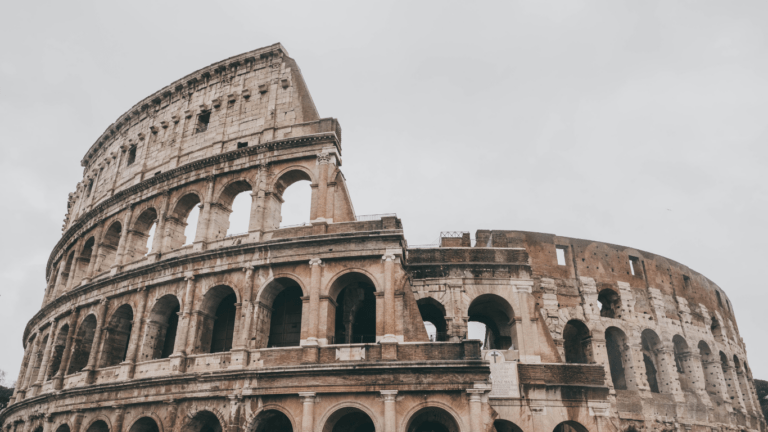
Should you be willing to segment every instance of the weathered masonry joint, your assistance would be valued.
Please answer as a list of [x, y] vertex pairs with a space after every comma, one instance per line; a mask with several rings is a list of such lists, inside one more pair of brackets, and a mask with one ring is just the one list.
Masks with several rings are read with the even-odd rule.
[[[445, 232], [435, 245], [408, 246], [400, 219], [394, 214], [358, 216], [354, 210], [342, 168], [341, 128], [337, 119], [320, 117], [295, 61], [277, 44], [221, 61], [176, 81], [135, 105], [104, 132], [83, 157], [84, 176], [69, 199], [62, 237], [52, 251], [46, 270], [45, 301], [24, 331], [24, 360], [11, 403], [0, 415], [3, 432], [259, 432], [271, 430], [298, 432], [460, 432], [765, 431], [743, 342], [727, 294], [709, 279], [670, 259], [627, 247], [539, 233], [512, 231]], [[312, 190], [306, 224], [285, 227], [281, 222], [286, 189], [303, 182]], [[237, 199], [248, 203], [247, 226], [233, 227]], [[480, 339], [469, 337], [480, 328]]]

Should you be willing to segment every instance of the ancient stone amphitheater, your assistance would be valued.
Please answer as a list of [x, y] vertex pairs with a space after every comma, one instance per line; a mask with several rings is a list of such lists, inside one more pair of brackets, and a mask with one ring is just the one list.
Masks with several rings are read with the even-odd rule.
[[[24, 360], [11, 404], [0, 413], [3, 432], [258, 432], [269, 431], [378, 432], [765, 431], [746, 354], [727, 295], [708, 278], [670, 259], [628, 247], [533, 232], [481, 230], [471, 239], [469, 233], [442, 233], [438, 245], [408, 246], [401, 221], [394, 215], [356, 216], [342, 171], [341, 127], [335, 118], [320, 118], [296, 63], [279, 43], [225, 60], [186, 76], [142, 100], [110, 126], [84, 155], [84, 177], [70, 197], [63, 233], [45, 268], [48, 282], [41, 310], [27, 323], [23, 336]], [[280, 226], [284, 190], [299, 180], [311, 183], [311, 209], [304, 226]], [[233, 201], [241, 193], [251, 194], [248, 232], [232, 234], [229, 229]], [[486, 328], [484, 340], [469, 340], [468, 327]], [[186, 226], [191, 211], [200, 212], [196, 225]]]

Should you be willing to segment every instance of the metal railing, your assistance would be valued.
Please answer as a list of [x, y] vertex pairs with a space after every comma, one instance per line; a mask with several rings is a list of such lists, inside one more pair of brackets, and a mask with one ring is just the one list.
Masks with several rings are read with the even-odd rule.
[[304, 223], [289, 225], [281, 226], [280, 225], [278, 229], [291, 228], [302, 227], [307, 226], [311, 226], [313, 225], [309, 222], [302, 222]]
[[396, 213], [386, 213], [382, 214], [362, 215], [356, 216], [356, 221], [366, 221], [379, 220], [384, 217], [396, 217]]
[[469, 232], [467, 231], [442, 231], [440, 234], [440, 238], [459, 238], [463, 237], [464, 234], [469, 234]]

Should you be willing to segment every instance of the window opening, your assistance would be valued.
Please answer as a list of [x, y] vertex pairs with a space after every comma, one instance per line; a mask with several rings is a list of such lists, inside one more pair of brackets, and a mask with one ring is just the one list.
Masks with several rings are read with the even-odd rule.
[[239, 149], [244, 148], [248, 146], [248, 142], [238, 142], [237, 145], [237, 149]]
[[606, 341], [606, 346], [611, 376], [614, 388], [618, 390], [627, 390], [627, 385], [625, 373], [624, 360], [625, 356], [624, 354], [626, 337], [622, 331], [614, 327], [610, 327], [605, 331]]
[[222, 299], [215, 313], [215, 320], [212, 332], [211, 353], [231, 351], [234, 332], [234, 328], [236, 312], [236, 295], [233, 293]]
[[431, 298], [424, 298], [417, 301], [418, 308], [430, 341], [448, 341], [447, 328], [447, 324], [445, 318], [445, 311], [443, 305]]
[[716, 289], [715, 293], [717, 298], [718, 304], [720, 308], [723, 308], [723, 305], [721, 297], [719, 292]]
[[684, 286], [686, 290], [690, 290], [691, 288], [691, 280], [689, 276], [685, 275], [683, 275]]
[[565, 247], [563, 246], [556, 246], [556, 250], [557, 262], [559, 266], [566, 266], [566, 254]]
[[349, 285], [342, 290], [336, 300], [337, 305], [335, 317], [335, 330], [334, 343], [338, 344], [363, 343], [372, 343], [376, 341], [376, 312], [375, 289], [372, 285], [364, 282], [357, 282]]
[[600, 310], [600, 316], [610, 318], [621, 318], [621, 303], [619, 295], [612, 289], [603, 289], [598, 296], [598, 303]]
[[183, 246], [190, 245], [194, 242], [197, 228], [200, 211], [199, 205], [195, 205], [189, 214], [186, 220], [186, 226], [184, 230], [185, 241]]
[[269, 334], [268, 347], [276, 347], [299, 346], [301, 333], [302, 302], [301, 298], [303, 293], [299, 286], [295, 285], [283, 289], [276, 297], [272, 305], [272, 313]]
[[208, 127], [210, 119], [211, 111], [205, 111], [199, 115], [195, 131], [195, 133], [201, 133], [206, 131]]
[[136, 146], [132, 146], [128, 151], [127, 165], [130, 165], [134, 163], [136, 158], [137, 147]]
[[572, 320], [565, 324], [563, 331], [563, 344], [566, 363], [574, 363], [585, 364], [589, 362], [590, 346], [590, 338], [589, 331], [585, 324], [577, 320]]
[[629, 261], [631, 273], [631, 275], [638, 277], [643, 277], [642, 265], [639, 258], [631, 256], [629, 256]]

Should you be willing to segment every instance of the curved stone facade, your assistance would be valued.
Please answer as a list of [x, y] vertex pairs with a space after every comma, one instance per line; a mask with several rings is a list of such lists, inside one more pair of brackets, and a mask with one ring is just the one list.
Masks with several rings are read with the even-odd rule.
[[[442, 233], [440, 244], [408, 247], [400, 220], [394, 215], [356, 216], [341, 170], [341, 128], [335, 118], [320, 119], [297, 65], [279, 44], [224, 60], [187, 76], [143, 100], [109, 127], [83, 158], [84, 177], [70, 197], [63, 235], [48, 259], [45, 301], [24, 331], [24, 360], [11, 404], [0, 415], [4, 432], [178, 432], [345, 431], [410, 432], [716, 430], [765, 430], [744, 348], [727, 295], [709, 279], [672, 260], [631, 248], [540, 233], [512, 231], [477, 231], [474, 242], [468, 233]], [[310, 181], [312, 191], [309, 224], [280, 227], [284, 191], [298, 181]], [[251, 196], [248, 232], [230, 233], [229, 220], [234, 198], [244, 192]], [[469, 325], [485, 326], [485, 340], [468, 340]], [[187, 229], [188, 215], [198, 207], [198, 224]]]

